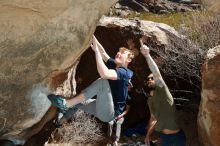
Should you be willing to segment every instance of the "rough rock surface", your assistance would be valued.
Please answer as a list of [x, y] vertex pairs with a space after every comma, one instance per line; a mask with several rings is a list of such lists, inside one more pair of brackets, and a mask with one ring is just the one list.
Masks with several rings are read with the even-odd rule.
[[14, 135], [38, 122], [46, 112], [50, 106], [50, 103], [44, 94], [49, 92], [45, 86], [54, 81], [54, 77], [60, 72], [63, 72], [73, 64], [87, 47], [89, 40], [95, 29], [96, 24], [101, 16], [106, 13], [117, 0], [56, 0], [58, 1], [50, 0], [45, 1], [41, 0], [37, 1], [33, 0], [1, 0], [0, 5], [0, 75], [0, 136]]
[[190, 11], [201, 10], [202, 8], [201, 4], [198, 3], [193, 0], [152, 0], [121, 0], [112, 7], [112, 11], [109, 12], [111, 12], [110, 15], [116, 15], [121, 17], [125, 17], [129, 15], [130, 14], [138, 14], [138, 12], [144, 12], [142, 11], [155, 13], [159, 14], [163, 14], [177, 12], [186, 12]]
[[219, 124], [220, 122], [220, 75], [220, 46], [218, 46], [214, 48], [209, 50], [207, 54], [207, 57], [202, 69], [202, 92], [199, 112], [198, 116], [198, 120], [199, 134], [200, 140], [204, 145], [205, 146], [219, 146], [220, 144], [220, 140], [219, 142], [220, 136]]
[[[166, 24], [162, 23], [157, 23], [150, 21], [144, 21], [136, 19], [126, 19], [115, 17], [102, 17], [99, 22], [98, 26], [103, 26], [111, 28], [115, 28], [118, 27], [122, 29], [125, 28], [129, 29], [135, 33], [135, 31], [139, 32], [139, 37], [141, 37], [141, 35], [146, 35], [146, 36], [151, 38], [152, 39], [159, 45], [163, 45], [166, 47], [168, 47], [169, 43], [169, 34], [171, 34], [176, 37], [178, 38], [182, 38], [182, 36], [172, 27]], [[127, 29], [123, 30], [126, 31], [126, 30]], [[133, 27], [133, 31], [132, 29]]]

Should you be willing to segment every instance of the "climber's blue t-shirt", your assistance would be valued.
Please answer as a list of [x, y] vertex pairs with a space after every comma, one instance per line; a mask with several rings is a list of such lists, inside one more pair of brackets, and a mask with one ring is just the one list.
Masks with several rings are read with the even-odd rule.
[[115, 65], [114, 59], [110, 58], [107, 62], [107, 67], [110, 69], [115, 69], [115, 70], [117, 74], [117, 80], [108, 80], [110, 85], [111, 90], [113, 98], [115, 112], [116, 116], [117, 116], [123, 113], [124, 110], [126, 105], [126, 101], [128, 94], [128, 86], [129, 78], [130, 80], [133, 75], [133, 72], [127, 68], [123, 67], [116, 68], [116, 63]]

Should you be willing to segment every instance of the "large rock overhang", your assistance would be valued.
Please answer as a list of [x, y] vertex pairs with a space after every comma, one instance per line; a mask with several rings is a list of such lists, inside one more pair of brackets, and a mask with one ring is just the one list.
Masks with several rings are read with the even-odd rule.
[[42, 84], [47, 85], [51, 82], [52, 76], [69, 68], [85, 50], [87, 48], [89, 40], [94, 32], [98, 21], [102, 15], [106, 13], [117, 0], [61, 0], [55, 1], [51, 0], [47, 1], [33, 1], [35, 0], [21, 1], [20, 0], [12, 1], [4, 0], [0, 2], [0, 57], [0, 85], [1, 83], [0, 92], [0, 121], [3, 126], [1, 128], [0, 135], [9, 133], [13, 135], [31, 126], [39, 121], [50, 107], [50, 103], [45, 95], [41, 95], [41, 92], [37, 92], [34, 98], [32, 90], [40, 87], [42, 90]]

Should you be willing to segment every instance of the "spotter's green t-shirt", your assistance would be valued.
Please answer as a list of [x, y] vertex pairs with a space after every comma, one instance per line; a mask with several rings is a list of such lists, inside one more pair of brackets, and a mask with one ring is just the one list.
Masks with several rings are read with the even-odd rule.
[[156, 131], [160, 132], [164, 129], [174, 130], [178, 130], [179, 128], [176, 121], [176, 110], [174, 101], [172, 96], [166, 84], [162, 87], [162, 88], [158, 86], [156, 88], [153, 96], [148, 98], [148, 104], [150, 111], [155, 117], [157, 121], [155, 128]]

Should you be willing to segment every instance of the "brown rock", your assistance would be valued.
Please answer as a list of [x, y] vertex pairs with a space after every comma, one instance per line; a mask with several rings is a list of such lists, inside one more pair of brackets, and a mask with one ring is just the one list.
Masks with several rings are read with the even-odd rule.
[[209, 50], [207, 54], [207, 57], [202, 69], [202, 94], [199, 112], [198, 119], [198, 124], [200, 141], [205, 145], [203, 146], [219, 146], [220, 144], [220, 140], [219, 142], [220, 136], [219, 124], [220, 122], [220, 99], [219, 94], [220, 96], [220, 76], [219, 78], [220, 72], [220, 46], [218, 46], [214, 48]]
[[[49, 0], [46, 1], [42, 0], [37, 1], [33, 0], [16, 0], [12, 1], [8, 0], [2, 0], [0, 3], [0, 45], [0, 102], [0, 138], [4, 133], [4, 136], [9, 135], [15, 135], [29, 127], [40, 121], [50, 106], [50, 103], [46, 97], [45, 92], [49, 92], [45, 85], [56, 82], [59, 84], [64, 78], [55, 78], [57, 74], [64, 72], [68, 68], [72, 66], [86, 48], [87, 48], [89, 40], [95, 29], [98, 20], [110, 7], [117, 0], [82, 0], [57, 0], [59, 1]], [[47, 116], [43, 120], [48, 121]], [[65, 78], [66, 73], [63, 77]], [[57, 87], [54, 83], [55, 88]]]
[[[122, 0], [118, 2], [116, 8], [121, 10], [122, 6], [126, 6], [132, 11], [143, 12], [143, 11], [148, 12], [157, 13], [161, 14], [162, 13], [181, 12], [192, 11], [197, 10], [201, 10], [202, 8], [202, 4], [193, 0]], [[119, 6], [120, 4], [121, 6]]]

